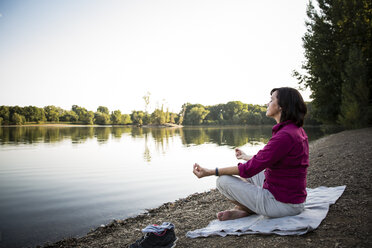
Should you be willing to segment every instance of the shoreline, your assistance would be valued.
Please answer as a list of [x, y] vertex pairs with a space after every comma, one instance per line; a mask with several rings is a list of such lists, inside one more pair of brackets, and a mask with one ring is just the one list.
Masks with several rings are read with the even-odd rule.
[[178, 238], [177, 247], [230, 247], [232, 243], [237, 247], [275, 246], [284, 247], [295, 247], [299, 246], [314, 247], [370, 247], [372, 243], [369, 224], [372, 220], [369, 210], [372, 199], [372, 188], [370, 182], [372, 168], [372, 128], [345, 131], [323, 137], [310, 143], [310, 166], [308, 172], [308, 188], [314, 188], [320, 186], [334, 186], [347, 185], [344, 195], [331, 207], [327, 216], [316, 230], [301, 236], [251, 235], [201, 238], [193, 239], [184, 237], [187, 231], [205, 227], [211, 220], [215, 219], [215, 213], [233, 207], [215, 188], [206, 192], [193, 194], [173, 202], [168, 202], [137, 216], [121, 220], [115, 220], [88, 233], [82, 237], [68, 238], [49, 244], [45, 244], [41, 247], [126, 247], [142, 236], [141, 229], [150, 224], [160, 224], [166, 221], [174, 223], [176, 227], [176, 234]]
[[101, 125], [94, 124], [92, 125], [82, 124], [54, 123], [46, 123], [42, 124], [35, 124], [15, 125], [0, 125], [0, 127], [133, 127], [152, 128], [158, 128], [156, 127], [165, 128], [165, 127], [172, 128], [179, 128], [184, 127], [181, 125], [168, 123], [159, 125], [145, 125], [139, 126], [130, 124], [128, 125], [115, 125], [117, 124]]

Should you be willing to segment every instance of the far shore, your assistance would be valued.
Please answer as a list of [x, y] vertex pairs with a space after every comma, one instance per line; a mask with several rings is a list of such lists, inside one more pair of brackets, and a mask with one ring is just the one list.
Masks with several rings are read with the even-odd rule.
[[168, 123], [159, 125], [155, 124], [147, 125], [134, 125], [136, 124], [120, 125], [113, 124], [105, 125], [100, 125], [94, 124], [90, 125], [86, 124], [63, 123], [42, 123], [38, 124], [34, 123], [29, 123], [31, 124], [17, 125], [0, 125], [0, 127], [136, 127], [151, 128], [155, 127], [166, 128], [164, 127], [171, 128], [180, 128], [184, 126], [176, 124]]

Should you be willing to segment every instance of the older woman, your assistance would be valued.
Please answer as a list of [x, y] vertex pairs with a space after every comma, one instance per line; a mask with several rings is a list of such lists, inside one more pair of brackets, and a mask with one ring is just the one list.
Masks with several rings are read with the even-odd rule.
[[199, 178], [214, 175], [218, 176], [217, 183], [218, 190], [236, 205], [233, 209], [217, 213], [217, 218], [222, 221], [240, 218], [255, 213], [271, 217], [280, 217], [293, 215], [297, 215], [303, 211], [307, 194], [306, 189], [306, 182], [307, 168], [309, 165], [309, 152], [308, 139], [306, 134], [302, 127], [307, 109], [302, 97], [298, 91], [292, 88], [285, 87], [281, 88], [276, 88], [271, 91], [271, 100], [268, 104], [266, 115], [275, 119], [277, 123], [272, 129], [272, 137], [263, 149], [258, 152], [255, 156], [251, 157], [246, 154], [238, 148], [235, 151], [236, 158], [247, 161], [244, 163], [240, 163], [236, 166], [221, 168], [209, 169], [202, 167], [196, 163], [193, 167], [193, 173]]

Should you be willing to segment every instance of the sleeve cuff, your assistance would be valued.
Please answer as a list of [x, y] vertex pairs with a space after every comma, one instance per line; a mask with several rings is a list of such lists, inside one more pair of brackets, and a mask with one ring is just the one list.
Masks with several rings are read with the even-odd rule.
[[244, 169], [243, 168], [244, 164], [242, 163], [238, 163], [239, 176], [243, 178], [247, 178], [245, 174], [244, 173]]

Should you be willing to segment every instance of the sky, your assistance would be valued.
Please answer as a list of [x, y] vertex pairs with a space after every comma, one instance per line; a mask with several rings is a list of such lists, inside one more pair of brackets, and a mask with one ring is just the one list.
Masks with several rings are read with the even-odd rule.
[[[298, 83], [292, 75], [293, 70], [300, 70], [304, 60], [302, 38], [306, 30], [305, 24], [307, 0], [263, 0], [257, 1], [239, 0], [51, 0], [0, 0], [0, 105], [42, 107], [53, 104], [69, 111], [74, 104], [96, 112], [98, 106], [107, 106], [110, 111], [119, 110], [123, 113], [129, 113], [133, 110], [145, 110], [144, 96], [150, 92], [150, 111], [163, 105], [173, 112], [180, 112], [183, 103], [199, 103], [205, 105], [212, 105], [234, 101], [255, 104], [264, 104], [269, 101], [271, 88], [287, 86], [298, 88]], [[306, 101], [310, 100], [310, 90], [300, 92]]]

